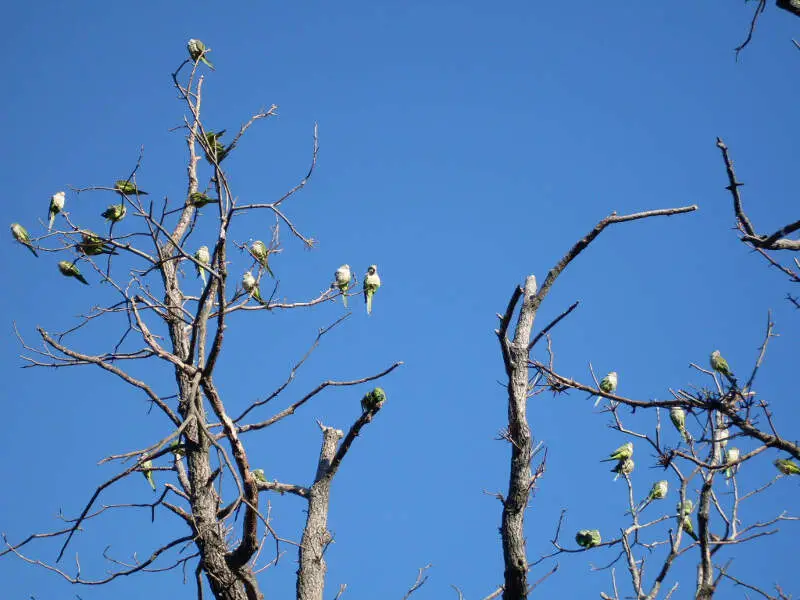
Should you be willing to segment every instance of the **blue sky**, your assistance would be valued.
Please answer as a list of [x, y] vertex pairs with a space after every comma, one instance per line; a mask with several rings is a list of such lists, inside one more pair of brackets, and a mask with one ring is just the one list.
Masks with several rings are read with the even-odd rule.
[[[284, 235], [284, 252], [273, 260], [282, 296], [296, 301], [314, 296], [327, 285], [336, 266], [347, 261], [359, 275], [376, 262], [384, 282], [369, 319], [354, 301], [354, 315], [328, 336], [282, 400], [281, 408], [324, 380], [362, 378], [401, 360], [406, 364], [383, 382], [389, 403], [356, 442], [334, 484], [330, 522], [336, 541], [328, 552], [328, 597], [347, 582], [346, 598], [402, 597], [420, 566], [433, 562], [429, 581], [414, 597], [439, 599], [458, 585], [469, 599], [484, 597], [502, 581], [498, 502], [486, 493], [506, 488], [508, 447], [495, 439], [506, 418], [502, 362], [493, 330], [513, 288], [532, 272], [539, 278], [606, 214], [697, 203], [701, 210], [691, 215], [635, 223], [609, 229], [565, 272], [539, 313], [540, 327], [577, 299], [582, 306], [554, 332], [557, 367], [564, 374], [588, 381], [587, 365], [620, 372], [620, 392], [635, 398], [664, 398], [668, 389], [702, 382], [687, 366], [719, 348], [736, 370], [753, 364], [770, 308], [778, 329], [756, 389], [770, 400], [788, 438], [800, 412], [788, 391], [800, 346], [797, 315], [783, 298], [791, 285], [737, 240], [716, 135], [730, 146], [751, 218], [765, 233], [796, 219], [798, 128], [798, 50], [792, 46], [800, 21], [770, 6], [737, 64], [732, 50], [745, 36], [753, 4], [655, 3], [398, 2], [189, 4], [47, 3], [7, 5], [7, 30], [0, 43], [7, 91], [0, 100], [0, 123], [7, 139], [1, 167], [8, 217], [39, 233], [51, 193], [71, 186], [108, 185], [129, 173], [144, 146], [139, 185], [159, 197], [181, 198], [185, 190], [185, 144], [177, 127], [185, 114], [170, 81], [191, 36], [205, 40], [218, 70], [206, 78], [204, 107], [207, 126], [234, 130], [260, 107], [278, 104], [279, 116], [256, 125], [227, 162], [234, 191], [244, 202], [275, 199], [299, 180], [309, 166], [313, 125], [319, 122], [320, 154], [314, 179], [286, 208], [294, 223], [320, 243], [312, 252]], [[37, 324], [51, 331], [67, 330], [88, 307], [113, 298], [94, 276], [88, 288], [57, 275], [53, 254], [36, 260], [7, 236], [0, 264], [9, 286], [0, 299], [7, 341], [2, 347], [4, 419], [0, 528], [12, 540], [59, 525], [55, 513], [77, 514], [94, 488], [114, 471], [96, 463], [106, 455], [146, 446], [170, 433], [168, 425], [128, 388], [94, 370], [22, 370], [12, 323], [32, 342]], [[566, 531], [598, 526], [610, 537], [623, 523], [625, 493], [596, 459], [624, 441], [581, 394], [533, 399], [529, 413], [534, 436], [549, 446], [548, 468], [527, 515], [530, 558], [546, 552], [561, 508], [568, 508]], [[341, 304], [282, 314], [247, 313], [232, 320], [217, 378], [230, 407], [243, 406], [277, 387], [317, 333], [342, 313]], [[313, 477], [320, 443], [316, 419], [345, 430], [357, 416], [363, 388], [328, 391], [284, 423], [248, 440], [251, 457], [272, 478], [305, 484]], [[128, 578], [107, 589], [72, 589], [55, 576], [6, 557], [0, 564], [6, 597], [138, 598], [157, 589], [159, 597], [190, 597], [195, 591], [175, 573]], [[106, 567], [99, 554], [108, 543], [117, 557], [146, 556], [166, 534], [182, 532], [164, 512], [153, 527], [145, 510], [92, 522], [76, 546], [85, 576], [102, 575]], [[796, 533], [789, 524], [783, 533], [731, 551], [735, 572], [746, 580], [798, 593], [796, 577], [786, 569]], [[613, 558], [610, 551], [562, 557], [560, 571], [542, 587], [543, 596], [584, 597], [610, 589], [609, 573], [588, 570]], [[268, 598], [290, 597], [294, 590], [295, 549], [288, 545], [279, 564], [259, 576]], [[272, 519], [279, 534], [298, 540], [304, 514], [299, 498], [272, 498]], [[69, 208], [100, 229], [100, 212], [114, 199], [101, 192], [68, 197]], [[744, 519], [791, 509], [797, 483], [785, 480]], [[107, 502], [147, 501], [151, 491], [137, 477], [110, 493]], [[234, 225], [233, 238], [265, 237], [271, 219], [258, 214]], [[74, 339], [86, 352], [102, 352], [115, 337], [99, 327]], [[773, 476], [768, 452], [741, 474], [746, 487]], [[643, 495], [656, 476], [643, 456], [633, 480]], [[141, 370], [167, 395], [170, 373], [150, 367]], [[691, 589], [693, 556], [676, 569], [684, 590]], [[57, 546], [41, 544], [35, 557], [53, 560]], [[236, 255], [232, 272], [247, 263]], [[210, 222], [197, 237], [214, 233]]]

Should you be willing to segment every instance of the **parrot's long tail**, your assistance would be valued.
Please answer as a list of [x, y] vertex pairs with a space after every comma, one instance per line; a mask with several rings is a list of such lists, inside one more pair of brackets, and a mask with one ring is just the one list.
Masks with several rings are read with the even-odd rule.
[[347, 288], [345, 288], [341, 290], [343, 306], [346, 308], [348, 307], [348, 303]]
[[372, 295], [374, 295], [370, 292], [366, 292], [366, 304], [367, 314], [371, 314], [372, 306]]

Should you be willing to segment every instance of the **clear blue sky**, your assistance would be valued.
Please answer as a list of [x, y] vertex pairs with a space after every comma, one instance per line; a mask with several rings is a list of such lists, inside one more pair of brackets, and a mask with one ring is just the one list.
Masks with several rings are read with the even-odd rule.
[[[588, 381], [587, 363], [620, 373], [620, 392], [636, 398], [665, 398], [668, 388], [703, 382], [686, 366], [719, 347], [735, 369], [752, 365], [771, 308], [778, 328], [757, 388], [772, 404], [786, 436], [794, 437], [800, 411], [790, 391], [799, 350], [798, 315], [783, 298], [791, 285], [737, 241], [716, 135], [731, 147], [751, 217], [766, 232], [797, 218], [799, 53], [792, 45], [800, 20], [770, 6], [738, 64], [732, 51], [747, 32], [752, 3], [451, 2], [67, 3], [49, 1], [6, 5], [0, 123], [6, 137], [1, 165], [7, 218], [39, 233], [51, 193], [69, 186], [107, 185], [131, 172], [142, 144], [146, 150], [138, 183], [151, 193], [179, 198], [185, 189], [183, 134], [169, 131], [184, 118], [169, 75], [185, 57], [186, 39], [199, 36], [212, 48], [217, 71], [206, 78], [206, 124], [232, 130], [263, 105], [279, 104], [279, 117], [256, 125], [228, 163], [235, 193], [248, 202], [272, 200], [297, 182], [308, 167], [313, 123], [318, 121], [321, 147], [317, 174], [286, 211], [320, 246], [310, 253], [289, 237], [274, 263], [284, 297], [297, 300], [313, 297], [328, 284], [336, 266], [348, 261], [359, 275], [376, 262], [384, 282], [369, 320], [360, 310], [328, 337], [283, 400], [287, 404], [326, 378], [361, 378], [402, 359], [407, 364], [384, 381], [389, 403], [355, 444], [334, 484], [330, 522], [336, 541], [329, 550], [328, 597], [347, 582], [346, 599], [401, 598], [423, 564], [434, 563], [429, 583], [414, 598], [445, 598], [457, 584], [470, 599], [483, 597], [502, 581], [498, 502], [487, 494], [506, 489], [508, 446], [494, 440], [505, 421], [504, 372], [493, 330], [513, 288], [532, 272], [540, 279], [573, 243], [606, 214], [698, 203], [697, 214], [611, 228], [568, 269], [540, 311], [540, 327], [577, 299], [582, 306], [555, 331], [556, 364], [562, 373]], [[78, 314], [111, 297], [95, 276], [91, 288], [59, 277], [52, 254], [36, 260], [6, 235], [0, 262], [8, 286], [0, 299], [4, 422], [0, 527], [15, 541], [34, 531], [59, 527], [58, 510], [74, 516], [112, 469], [95, 465], [103, 456], [149, 445], [169, 433], [169, 425], [119, 382], [92, 370], [22, 370], [12, 322], [33, 342], [37, 324], [53, 332], [69, 328]], [[623, 523], [624, 489], [596, 459], [624, 441], [581, 394], [531, 401], [532, 432], [550, 448], [548, 468], [529, 510], [527, 536], [531, 559], [546, 551], [561, 507], [569, 508], [566, 532], [597, 526], [610, 538]], [[318, 331], [342, 313], [340, 303], [289, 314], [249, 313], [234, 320], [217, 378], [230, 407], [243, 406], [275, 388]], [[327, 392], [286, 422], [249, 441], [252, 461], [280, 480], [308, 484], [315, 470], [319, 438], [315, 418], [344, 429], [357, 417], [362, 389]], [[177, 573], [126, 578], [107, 589], [71, 588], [56, 576], [9, 558], [0, 561], [4, 598], [194, 597]], [[145, 510], [91, 522], [77, 544], [84, 576], [101, 576], [106, 567], [99, 554], [108, 543], [115, 557], [146, 556], [163, 536], [181, 529], [163, 512], [153, 527]], [[798, 532], [789, 525], [783, 534], [732, 551], [735, 573], [750, 581], [799, 593], [797, 574], [788, 568]], [[603, 564], [615, 555], [607, 551], [561, 558], [561, 571], [542, 588], [542, 597], [594, 597], [611, 586], [608, 572], [591, 573], [587, 563]], [[268, 598], [288, 598], [294, 593], [295, 549], [287, 544], [280, 564], [259, 575]], [[272, 498], [272, 519], [279, 534], [298, 540], [304, 503], [295, 497]], [[759, 509], [742, 514], [745, 520], [797, 506], [798, 483], [785, 479]], [[68, 194], [69, 208], [99, 228], [109, 195]], [[138, 476], [110, 493], [106, 502], [148, 501], [151, 492]], [[769, 451], [742, 474], [745, 487], [773, 476]], [[266, 235], [269, 219], [259, 216], [236, 225], [234, 239]], [[110, 334], [98, 329], [75, 339], [87, 353], [108, 349]], [[658, 474], [641, 455], [634, 481], [643, 496]], [[692, 589], [694, 556], [681, 562], [682, 598]], [[34, 556], [53, 560], [58, 547], [42, 543]], [[169, 373], [147, 373], [169, 394]]]

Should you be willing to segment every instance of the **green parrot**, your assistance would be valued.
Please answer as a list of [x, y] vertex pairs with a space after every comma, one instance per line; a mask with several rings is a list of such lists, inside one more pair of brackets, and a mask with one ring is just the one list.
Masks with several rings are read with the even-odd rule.
[[257, 281], [250, 271], [248, 271], [243, 275], [242, 280], [242, 284], [245, 291], [263, 305], [264, 304]]
[[366, 305], [368, 315], [371, 314], [372, 306], [372, 299], [375, 293], [381, 287], [381, 281], [377, 271], [377, 265], [371, 265], [366, 272], [364, 280], [363, 289]]
[[781, 473], [785, 475], [800, 475], [800, 467], [796, 463], [791, 460], [787, 459], [775, 459], [774, 464]]
[[206, 156], [209, 163], [213, 164], [214, 162], [213, 158], [216, 158], [216, 162], [219, 164], [225, 159], [231, 148], [227, 148], [218, 140], [227, 132], [224, 129], [218, 132], [210, 131], [205, 134], [207, 148], [208, 148]]
[[141, 463], [141, 471], [154, 491], [156, 491], [156, 485], [155, 485], [152, 473], [153, 464], [151, 460], [147, 460]]
[[726, 377], [729, 381], [735, 385], [736, 380], [726, 360], [721, 355], [719, 349], [712, 352], [710, 359], [710, 363], [713, 370], [718, 372]]
[[687, 498], [684, 501], [682, 505], [679, 501], [676, 506], [676, 510], [680, 513], [684, 515], [689, 515], [694, 511], [694, 506], [692, 500]]
[[[725, 463], [731, 463], [737, 461], [740, 457], [740, 450], [735, 447], [731, 447], [726, 450], [725, 459]], [[725, 474], [726, 478], [730, 479], [735, 473], [738, 469], [738, 465], [734, 465], [726, 469]]]
[[265, 244], [261, 240], [256, 240], [251, 245], [249, 249], [250, 254], [252, 255], [267, 272], [270, 276], [274, 278], [274, 275], [268, 264], [268, 258], [270, 253]]
[[666, 497], [669, 488], [667, 480], [661, 480], [654, 483], [647, 497], [637, 509], [640, 513], [653, 499], [663, 499]]
[[348, 264], [342, 264], [335, 272], [335, 280], [331, 287], [340, 290], [342, 297], [343, 305], [346, 309], [348, 305], [347, 292], [350, 286], [352, 279], [352, 275], [350, 267]]
[[129, 195], [127, 196], [136, 195], [140, 196], [143, 195], [148, 195], [148, 193], [142, 190], [138, 189], [136, 185], [132, 182], [127, 180], [118, 180], [115, 182], [114, 189], [122, 195]]
[[584, 548], [591, 548], [600, 545], [602, 541], [599, 530], [581, 530], [575, 535], [575, 540], [578, 545]]
[[178, 459], [185, 456], [185, 450], [184, 446], [180, 443], [178, 439], [174, 439], [170, 445], [171, 451]]
[[634, 469], [635, 464], [632, 458], [625, 458], [620, 460], [614, 468], [610, 471], [616, 473], [614, 480], [615, 481], [618, 479], [620, 475], [628, 475], [632, 473]]
[[213, 203], [219, 203], [219, 199], [213, 199], [201, 192], [192, 192], [189, 197], [189, 204], [198, 208], [200, 208], [208, 204]]
[[187, 47], [191, 60], [196, 63], [199, 60], [208, 66], [211, 70], [215, 70], [213, 64], [205, 57], [205, 53], [209, 52], [209, 51], [201, 40], [192, 38], [187, 42]]
[[10, 227], [12, 234], [16, 241], [25, 246], [38, 258], [38, 255], [30, 241], [30, 237], [27, 231], [23, 226], [18, 223], [12, 223]]
[[[209, 248], [205, 245], [198, 248], [198, 250], [194, 253], [194, 257], [196, 260], [204, 265], [208, 265], [210, 262], [210, 255]], [[205, 269], [204, 269], [197, 265], [195, 265], [198, 276], [202, 279], [204, 286], [206, 285], [206, 278]]]
[[76, 246], [84, 255], [95, 256], [102, 254], [118, 254], [113, 247], [103, 242], [103, 239], [90, 231], [88, 231], [81, 234], [82, 236], [82, 241]]
[[362, 399], [361, 402], [362, 411], [376, 413], [382, 406], [386, 399], [386, 395], [383, 389], [379, 387], [376, 387], [365, 395]]
[[690, 516], [686, 515], [682, 521], [681, 527], [690, 537], [696, 541], [698, 540], [698, 538], [694, 531], [692, 520]]
[[632, 442], [627, 442], [619, 447], [609, 455], [609, 458], [601, 460], [601, 462], [614, 461], [614, 460], [621, 461], [626, 459], [632, 457], [634, 448]]
[[265, 475], [265, 473], [263, 469], [256, 469], [252, 471], [253, 476], [257, 482], [266, 483], [267, 483], [267, 479]]
[[681, 434], [683, 438], [687, 443], [691, 441], [691, 437], [685, 426], [686, 416], [686, 412], [681, 406], [674, 406], [670, 408], [670, 418], [674, 426]]
[[58, 267], [62, 275], [69, 277], [73, 277], [77, 279], [85, 285], [89, 285], [88, 281], [83, 277], [78, 268], [75, 264], [65, 260], [58, 262]]
[[681, 528], [691, 537], [696, 541], [698, 539], [694, 531], [692, 520], [690, 515], [692, 514], [694, 507], [693, 502], [687, 498], [683, 503], [679, 502], [676, 507], [681, 524]]
[[51, 231], [56, 215], [62, 211], [65, 205], [65, 192], [59, 191], [51, 197], [48, 215], [49, 220], [48, 227], [48, 232]]
[[127, 213], [127, 209], [124, 203], [118, 204], [113, 204], [107, 207], [107, 209], [100, 215], [107, 220], [115, 223], [123, 219]]
[[[613, 393], [617, 390], [618, 377], [617, 372], [610, 372], [601, 380], [599, 386], [602, 391], [606, 393]], [[594, 407], [598, 406], [602, 398], [600, 395], [595, 402]]]

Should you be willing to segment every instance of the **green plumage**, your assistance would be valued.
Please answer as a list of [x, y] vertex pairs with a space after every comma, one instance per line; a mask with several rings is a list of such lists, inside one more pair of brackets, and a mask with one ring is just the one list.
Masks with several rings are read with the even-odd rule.
[[623, 460], [632, 457], [634, 449], [633, 442], [627, 442], [616, 449], [610, 454], [608, 458], [600, 460], [602, 462], [618, 460]]
[[267, 272], [270, 276], [274, 278], [274, 275], [269, 265], [268, 258], [270, 253], [267, 247], [261, 240], [256, 240], [250, 245], [249, 250], [250, 253]]
[[12, 223], [10, 227], [12, 234], [16, 241], [25, 246], [38, 258], [38, 255], [33, 246], [30, 240], [30, 237], [27, 231], [23, 226], [18, 223]]
[[[210, 262], [210, 254], [208, 246], [202, 246], [194, 253], [194, 258], [200, 263], [207, 266]], [[205, 270], [199, 266], [195, 265], [197, 276], [201, 277], [201, 278], [205, 287], [206, 281], [206, 275]]]
[[177, 440], [173, 440], [170, 446], [172, 453], [178, 458], [185, 456], [185, 449], [183, 445]]
[[584, 548], [591, 548], [599, 545], [603, 542], [599, 530], [581, 530], [575, 535], [575, 540], [578, 545]]
[[148, 193], [138, 188], [133, 182], [126, 180], [117, 180], [115, 183], [114, 188], [117, 192], [123, 195], [131, 196], [136, 195], [148, 195]]
[[87, 280], [83, 277], [79, 269], [75, 264], [65, 260], [58, 262], [58, 267], [62, 275], [75, 278], [84, 284], [89, 285]]
[[796, 463], [791, 460], [787, 459], [775, 459], [774, 464], [779, 471], [785, 475], [800, 475], [800, 467]]
[[264, 304], [257, 281], [253, 276], [252, 273], [248, 271], [243, 275], [242, 280], [242, 284], [245, 291], [260, 303], [263, 305]]
[[363, 291], [366, 304], [367, 314], [371, 314], [372, 310], [372, 303], [373, 297], [381, 285], [381, 280], [377, 272], [377, 265], [371, 265], [368, 269], [364, 279]]
[[340, 291], [342, 295], [343, 305], [346, 309], [348, 305], [347, 292], [350, 286], [352, 279], [352, 273], [349, 265], [345, 264], [339, 267], [335, 272], [335, 280], [331, 287]]
[[614, 480], [615, 482], [619, 477], [621, 475], [630, 475], [633, 471], [635, 467], [635, 464], [632, 458], [626, 458], [621, 460], [612, 468], [611, 472], [616, 473]]
[[209, 163], [214, 164], [215, 161], [219, 165], [227, 156], [232, 147], [227, 147], [218, 140], [225, 134], [226, 130], [222, 130], [218, 132], [210, 131], [205, 134], [206, 148], [206, 157]]
[[[725, 463], [731, 463], [737, 461], [740, 457], [740, 450], [735, 447], [731, 447], [726, 450], [725, 457]], [[726, 468], [725, 474], [727, 478], [731, 478], [735, 473], [738, 469], [738, 465], [737, 465]]]
[[256, 481], [263, 483], [267, 483], [267, 477], [266, 479], [265, 473], [263, 469], [256, 469], [252, 471], [253, 476]]
[[48, 232], [51, 231], [56, 215], [62, 211], [65, 205], [65, 192], [59, 191], [51, 197], [48, 214]]
[[670, 407], [670, 418], [673, 424], [687, 443], [692, 439], [685, 427], [686, 415], [686, 411], [682, 408], [678, 406]]
[[205, 54], [210, 51], [200, 39], [190, 39], [187, 43], [187, 48], [190, 57], [193, 62], [201, 61], [212, 70], [216, 70], [211, 62], [206, 58]]
[[118, 254], [111, 245], [105, 243], [102, 238], [90, 231], [88, 231], [81, 234], [82, 238], [81, 242], [77, 244], [77, 248], [84, 254], [90, 256], [96, 256], [102, 254]]
[[638, 512], [642, 510], [653, 500], [663, 499], [667, 496], [669, 487], [667, 480], [661, 480], [654, 483], [647, 497], [638, 508]]
[[107, 220], [115, 223], [123, 219], [127, 213], [127, 209], [124, 203], [118, 204], [113, 204], [107, 207], [107, 209], [100, 215]]
[[386, 399], [386, 395], [383, 389], [378, 386], [366, 394], [365, 394], [361, 401], [362, 412], [367, 412], [376, 413], [382, 406]]
[[208, 204], [213, 203], [219, 203], [219, 199], [213, 199], [201, 192], [192, 192], [189, 197], [189, 204], [196, 207], [196, 208], [200, 208]]
[[152, 473], [153, 464], [151, 460], [146, 460], [141, 463], [141, 471], [154, 491], [156, 491], [156, 487]]

